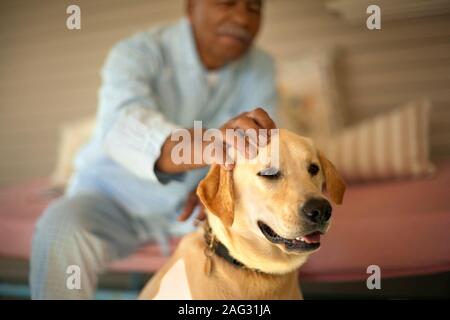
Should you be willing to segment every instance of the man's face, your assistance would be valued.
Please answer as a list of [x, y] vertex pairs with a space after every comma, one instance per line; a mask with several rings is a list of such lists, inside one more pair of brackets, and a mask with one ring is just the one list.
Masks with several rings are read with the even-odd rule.
[[206, 62], [207, 67], [219, 67], [226, 63], [239, 58], [248, 50], [257, 34], [259, 30], [261, 21], [262, 0], [188, 0], [188, 15], [193, 27], [197, 45], [200, 55], [204, 63]]

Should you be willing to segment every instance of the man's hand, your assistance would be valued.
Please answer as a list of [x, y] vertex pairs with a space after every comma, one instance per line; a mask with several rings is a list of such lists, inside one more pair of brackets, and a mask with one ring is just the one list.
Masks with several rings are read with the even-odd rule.
[[177, 219], [179, 221], [186, 221], [192, 214], [197, 207], [199, 207], [199, 212], [197, 218], [199, 220], [204, 220], [206, 217], [205, 209], [201, 203], [196, 193], [196, 189], [193, 189], [188, 196], [184, 209], [182, 213]]
[[[195, 141], [193, 128], [189, 129], [192, 141], [190, 145], [192, 149], [191, 154], [193, 155], [196, 149], [200, 149], [204, 148], [211, 143], [219, 143], [219, 146], [224, 148], [223, 155], [227, 155], [229, 147], [232, 146], [243, 155], [247, 158], [253, 157], [249, 154], [250, 144], [256, 147], [264, 146], [262, 142], [269, 143], [270, 139], [270, 130], [277, 128], [274, 122], [263, 108], [257, 108], [249, 112], [242, 113], [228, 121], [220, 127], [222, 141], [207, 142], [203, 141]], [[168, 137], [162, 147], [160, 156], [156, 162], [156, 168], [162, 172], [169, 173], [178, 173], [206, 166], [207, 164], [203, 158], [203, 163], [187, 163], [177, 164], [172, 161], [171, 156], [172, 149], [180, 142], [172, 140]], [[231, 159], [231, 164], [224, 164], [224, 159], [219, 159], [215, 162], [223, 164], [226, 170], [231, 170], [234, 166], [232, 162], [236, 159]], [[236, 143], [237, 135], [245, 139], [244, 150], [239, 150], [242, 144]], [[255, 138], [249, 135], [245, 136], [244, 132], [253, 128], [256, 132]], [[200, 148], [195, 148], [195, 143], [203, 143]], [[225, 134], [230, 130], [234, 131], [232, 135]], [[260, 129], [266, 129], [261, 132]]]
[[[257, 108], [251, 111], [239, 114], [237, 117], [233, 118], [220, 127], [220, 130], [224, 139], [224, 155], [227, 151], [227, 146], [230, 145], [236, 147], [239, 152], [247, 158], [252, 156], [249, 152], [250, 143], [257, 148], [263, 147], [270, 142], [270, 130], [276, 128], [276, 125], [265, 110], [261, 108]], [[244, 150], [240, 150], [241, 144], [237, 143], [235, 137], [231, 137], [230, 141], [226, 140], [231, 136], [226, 135], [226, 131], [231, 129], [239, 132], [242, 134], [247, 130], [252, 129], [256, 131], [256, 137], [248, 136], [240, 136], [245, 138]], [[232, 170], [235, 164], [224, 164], [224, 168], [227, 170]], [[266, 129], [267, 130], [259, 131], [262, 129]]]

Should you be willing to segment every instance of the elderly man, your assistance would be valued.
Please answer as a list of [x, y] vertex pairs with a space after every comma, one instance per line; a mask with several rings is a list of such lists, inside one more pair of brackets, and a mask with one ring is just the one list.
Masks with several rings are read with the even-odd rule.
[[[110, 52], [103, 69], [96, 129], [91, 142], [81, 151], [76, 160], [77, 172], [72, 180], [65, 196], [50, 205], [38, 222], [33, 239], [30, 278], [32, 299], [81, 299], [94, 297], [98, 274], [113, 261], [129, 255], [137, 247], [148, 241], [158, 241], [164, 246], [168, 236], [181, 235], [193, 229], [191, 213], [196, 206], [195, 197], [188, 195], [204, 174], [205, 163], [177, 163], [171, 160], [171, 151], [175, 144], [169, 136], [177, 128], [192, 128], [194, 120], [200, 120], [205, 128], [234, 129], [270, 129], [276, 127], [272, 119], [276, 98], [273, 63], [269, 55], [251, 45], [261, 26], [262, 0], [187, 0], [187, 17], [175, 24], [141, 33], [118, 43]], [[67, 279], [73, 270], [80, 270], [80, 287], [67, 285]], [[187, 199], [187, 204], [180, 220], [189, 219], [190, 223], [182, 224], [176, 219]], [[265, 110], [254, 106], [264, 106]]]

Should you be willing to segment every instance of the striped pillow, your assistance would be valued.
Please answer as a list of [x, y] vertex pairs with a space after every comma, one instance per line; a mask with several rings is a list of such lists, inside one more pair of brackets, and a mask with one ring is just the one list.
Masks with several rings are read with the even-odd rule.
[[428, 131], [431, 103], [426, 100], [413, 101], [402, 107], [376, 117], [344, 130], [337, 136], [326, 143], [324, 147], [325, 153], [344, 177], [350, 180], [357, 180], [380, 179], [396, 177], [415, 177], [434, 173], [434, 167], [429, 160], [429, 150]]

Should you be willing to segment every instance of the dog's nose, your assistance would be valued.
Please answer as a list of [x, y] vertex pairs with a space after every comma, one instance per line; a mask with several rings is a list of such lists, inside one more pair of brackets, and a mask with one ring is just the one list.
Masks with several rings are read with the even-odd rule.
[[326, 199], [322, 198], [309, 198], [304, 204], [301, 209], [301, 211], [306, 218], [310, 221], [314, 223], [325, 223], [331, 218], [332, 208], [330, 204]]

